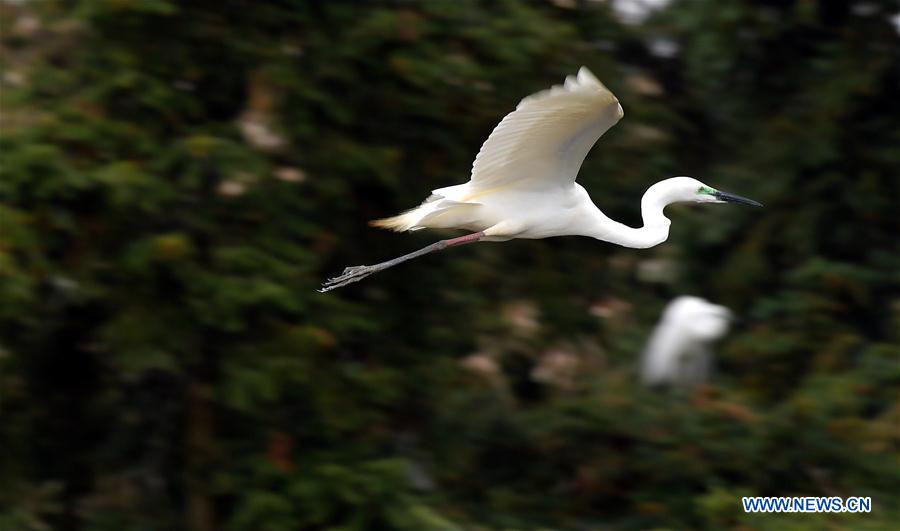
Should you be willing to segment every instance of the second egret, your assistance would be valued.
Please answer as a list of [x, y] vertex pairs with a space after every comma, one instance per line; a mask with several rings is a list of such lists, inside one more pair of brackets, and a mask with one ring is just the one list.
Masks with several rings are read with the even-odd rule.
[[643, 352], [641, 363], [641, 379], [646, 386], [672, 385], [686, 387], [706, 383], [710, 377], [712, 365], [712, 344], [726, 334], [733, 319], [732, 312], [726, 307], [714, 304], [702, 298], [691, 296], [680, 296], [669, 303], [664, 311], [659, 323], [651, 335]]

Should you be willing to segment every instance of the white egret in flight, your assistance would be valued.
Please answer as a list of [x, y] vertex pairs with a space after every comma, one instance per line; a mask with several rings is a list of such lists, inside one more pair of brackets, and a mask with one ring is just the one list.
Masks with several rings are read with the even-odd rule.
[[702, 298], [690, 296], [680, 296], [669, 303], [646, 345], [641, 360], [641, 380], [646, 386], [671, 385], [686, 387], [707, 382], [711, 373], [712, 361], [712, 344], [726, 334], [733, 316], [732, 312], [726, 307], [713, 304]]
[[478, 241], [504, 241], [517, 238], [533, 239], [570, 235], [586, 236], [632, 248], [649, 248], [667, 240], [671, 221], [662, 213], [666, 205], [676, 202], [718, 203], [730, 202], [761, 206], [758, 202], [720, 191], [690, 177], [674, 177], [656, 183], [647, 190], [641, 200], [643, 227], [633, 228], [612, 220], [596, 207], [585, 189], [574, 181], [585, 157], [598, 138], [623, 117], [623, 110], [616, 97], [583, 66], [576, 76], [567, 77], [564, 84], [526, 97], [495, 128], [483, 145], [474, 162], [470, 180], [463, 184], [437, 189], [419, 206], [397, 216], [373, 221], [372, 225], [400, 232], [428, 228], [469, 230], [471, 234], [440, 241], [414, 252], [379, 264], [346, 268], [341, 275], [326, 281], [320, 291], [328, 291], [360, 280], [371, 274], [434, 251]]

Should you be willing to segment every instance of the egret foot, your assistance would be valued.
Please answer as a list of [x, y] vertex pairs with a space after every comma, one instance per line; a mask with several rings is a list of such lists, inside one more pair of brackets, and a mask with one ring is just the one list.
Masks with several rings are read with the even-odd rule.
[[345, 268], [341, 275], [326, 280], [318, 291], [322, 293], [356, 282], [364, 278], [385, 268], [378, 265], [372, 266], [353, 266]]

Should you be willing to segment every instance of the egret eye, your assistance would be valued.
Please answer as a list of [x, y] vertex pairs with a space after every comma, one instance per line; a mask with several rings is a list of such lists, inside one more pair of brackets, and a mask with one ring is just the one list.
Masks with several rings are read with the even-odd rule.
[[697, 189], [697, 194], [706, 195], [714, 195], [716, 192], [716, 190], [712, 188], [706, 186], [702, 186]]

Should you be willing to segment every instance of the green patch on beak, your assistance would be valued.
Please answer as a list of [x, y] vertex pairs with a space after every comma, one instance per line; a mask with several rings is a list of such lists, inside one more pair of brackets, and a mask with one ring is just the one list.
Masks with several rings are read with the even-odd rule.
[[698, 194], [715, 195], [718, 191], [710, 187], [705, 186], [701, 186], [697, 191]]

